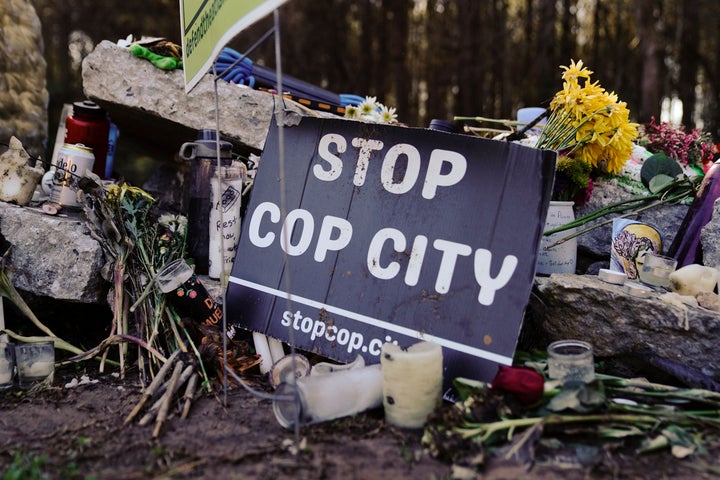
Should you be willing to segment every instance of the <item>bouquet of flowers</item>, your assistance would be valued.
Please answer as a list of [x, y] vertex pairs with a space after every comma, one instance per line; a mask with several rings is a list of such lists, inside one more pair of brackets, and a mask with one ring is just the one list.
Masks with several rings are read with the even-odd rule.
[[348, 105], [345, 110], [345, 118], [364, 121], [373, 123], [392, 124], [397, 124], [397, 116], [395, 107], [389, 107], [377, 101], [377, 97], [366, 96], [362, 102], [356, 105]]
[[[638, 134], [638, 124], [629, 121], [629, 112], [625, 102], [619, 101], [615, 93], [607, 91], [596, 82], [591, 82], [590, 77], [593, 72], [585, 68], [581, 60], [562, 67], [563, 88], [557, 92], [550, 104], [550, 114], [546, 124], [536, 143], [535, 148], [549, 149], [557, 151], [560, 158], [566, 157], [575, 161], [559, 160], [559, 166], [568, 163], [572, 181], [568, 185], [569, 191], [559, 194], [572, 199], [589, 185], [589, 171], [595, 169], [603, 173], [617, 174], [631, 155], [633, 143]], [[583, 171], [575, 165], [576, 161], [581, 161], [589, 166], [584, 175], [577, 176]]]
[[657, 123], [654, 116], [648, 124], [643, 124], [638, 143], [652, 153], [664, 153], [675, 160], [682, 166], [688, 166], [698, 170], [698, 173], [706, 172], [712, 164], [713, 154], [717, 151], [709, 133], [694, 129], [689, 132], [682, 126], [676, 127], [667, 122]]

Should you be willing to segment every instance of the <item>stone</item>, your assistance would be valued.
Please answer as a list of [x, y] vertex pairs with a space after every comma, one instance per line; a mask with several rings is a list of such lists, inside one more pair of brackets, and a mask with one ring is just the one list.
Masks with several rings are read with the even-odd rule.
[[20, 138], [29, 154], [36, 158], [44, 154], [48, 131], [48, 112], [49, 95], [46, 86], [46, 74], [47, 66], [43, 53], [44, 48], [40, 21], [32, 2], [25, 0], [4, 0], [0, 6], [0, 142], [6, 143], [12, 135]]
[[12, 273], [12, 283], [18, 290], [63, 301], [85, 303], [104, 303], [109, 284], [101, 278], [100, 271], [105, 261], [100, 244], [90, 236], [82, 214], [78, 212], [65, 213], [55, 216], [44, 214], [40, 208], [22, 207], [0, 201], [0, 232], [12, 245], [9, 255], [9, 266]]
[[[129, 50], [109, 41], [103, 41], [83, 60], [82, 69], [83, 88], [86, 96], [106, 109], [122, 135], [128, 135], [152, 143], [154, 147], [163, 147], [167, 150], [177, 151], [184, 142], [195, 140], [198, 130], [215, 128], [216, 97], [212, 75], [206, 75], [189, 93], [185, 93], [184, 79], [182, 69], [167, 71], [156, 68], [148, 61], [134, 56]], [[330, 114], [308, 110], [291, 101], [284, 100], [275, 95], [219, 80], [217, 84], [220, 136], [245, 151], [258, 152], [263, 149], [273, 113], [284, 107], [286, 125], [296, 124], [303, 115], [321, 116]]]
[[532, 330], [537, 338], [543, 337], [546, 342], [563, 339], [575, 339], [590, 342], [597, 357], [643, 357], [682, 365], [716, 381], [720, 381], [720, 351], [717, 347], [720, 336], [720, 313], [699, 307], [679, 306], [675, 302], [663, 301], [664, 296], [656, 292], [644, 297], [630, 295], [624, 287], [606, 283], [591, 275], [554, 274], [549, 277], [537, 277], [531, 299], [526, 328]]
[[15, 203], [22, 206], [28, 204], [32, 199], [35, 189], [44, 173], [44, 169], [40, 165], [34, 166], [29, 155], [25, 150], [20, 140], [13, 136], [10, 140], [9, 147], [7, 151], [0, 155], [0, 201]]
[[703, 265], [710, 266], [720, 269], [720, 198], [714, 202], [713, 212], [711, 219], [703, 228], [701, 234], [701, 241], [703, 256]]

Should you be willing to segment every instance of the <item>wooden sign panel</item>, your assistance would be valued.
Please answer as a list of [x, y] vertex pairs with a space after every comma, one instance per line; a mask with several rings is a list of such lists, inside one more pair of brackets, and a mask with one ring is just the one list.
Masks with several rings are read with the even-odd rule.
[[536, 260], [553, 182], [556, 153], [528, 148], [515, 144], [435, 131], [330, 119], [304, 118], [298, 126], [284, 129], [286, 159], [284, 168], [286, 215], [282, 216], [277, 131], [273, 121], [245, 215], [239, 246], [226, 297], [229, 321], [339, 361], [350, 361], [363, 354], [367, 363], [378, 363], [383, 342], [396, 342], [405, 348], [424, 338], [443, 345], [446, 379], [462, 376], [484, 380], [494, 377], [498, 364], [511, 364], [534, 277]]

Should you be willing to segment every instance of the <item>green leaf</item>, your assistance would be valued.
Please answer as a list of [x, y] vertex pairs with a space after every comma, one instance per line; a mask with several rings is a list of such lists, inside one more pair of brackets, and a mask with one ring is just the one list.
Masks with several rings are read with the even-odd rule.
[[641, 429], [636, 426], [632, 425], [626, 425], [622, 426], [601, 427], [599, 430], [599, 435], [603, 438], [618, 439], [622, 439], [627, 437], [631, 437], [644, 435], [644, 433]]
[[698, 448], [698, 444], [690, 433], [686, 430], [675, 424], [671, 424], [661, 431], [659, 435], [654, 438], [646, 440], [641, 447], [640, 453], [646, 453], [670, 446], [672, 454], [677, 458], [684, 458], [696, 452]]
[[640, 173], [643, 184], [648, 188], [652, 179], [657, 175], [663, 174], [673, 178], [682, 173], [682, 169], [676, 160], [661, 152], [653, 155], [644, 161]]
[[488, 388], [488, 384], [484, 382], [474, 380], [466, 378], [459, 377], [454, 379], [453, 383], [456, 389], [461, 400], [464, 400], [468, 398], [476, 392], [482, 391]]
[[651, 193], [655, 194], [663, 190], [673, 183], [675, 179], [665, 174], [658, 174], [653, 177], [650, 181], [648, 187]]
[[572, 411], [580, 413], [586, 413], [595, 410], [603, 405], [606, 399], [601, 382], [595, 382], [591, 384], [575, 384], [565, 385], [561, 391], [550, 400], [546, 407], [549, 411], [555, 412]]

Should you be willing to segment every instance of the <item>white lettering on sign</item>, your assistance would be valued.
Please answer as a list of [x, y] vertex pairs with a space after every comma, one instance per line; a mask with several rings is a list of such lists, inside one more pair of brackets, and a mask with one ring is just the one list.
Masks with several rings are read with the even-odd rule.
[[[280, 231], [281, 238], [288, 238], [288, 246], [281, 242], [280, 246], [288, 255], [297, 256], [304, 254], [311, 245], [315, 230], [315, 221], [311, 213], [304, 209], [294, 209], [287, 214]], [[352, 225], [344, 218], [328, 215], [323, 218], [321, 223], [314, 255], [315, 261], [320, 262], [324, 261], [328, 251], [340, 251], [348, 245], [352, 237]], [[250, 242], [260, 248], [266, 248], [272, 245], [276, 237], [274, 232], [262, 229], [264, 220], [267, 215], [271, 224], [280, 224], [280, 208], [272, 202], [263, 202], [257, 206], [250, 219], [248, 231]], [[300, 235], [294, 244], [289, 241], [296, 231]]]
[[443, 253], [435, 285], [435, 290], [439, 293], [447, 293], [449, 290], [456, 263], [459, 256], [468, 256], [472, 254], [472, 248], [468, 245], [458, 243], [440, 239], [436, 239], [433, 243], [433, 247]]
[[278, 206], [271, 202], [261, 202], [254, 211], [250, 220], [248, 234], [252, 244], [260, 248], [269, 247], [274, 242], [275, 234], [271, 232], [261, 235], [260, 230], [260, 224], [262, 221], [265, 214], [269, 214], [270, 223], [278, 223], [280, 220], [280, 210]]
[[[487, 249], [475, 249], [470, 245], [441, 238], [430, 241], [426, 235], [416, 235], [411, 242], [400, 229], [388, 227], [378, 230], [370, 241], [366, 253], [366, 265], [369, 273], [380, 280], [393, 280], [402, 274], [405, 285], [412, 287], [417, 285], [428, 255], [432, 255], [436, 265], [434, 290], [441, 295], [450, 292], [456, 268], [460, 262], [472, 262], [474, 277], [479, 287], [478, 303], [485, 306], [493, 305], [496, 292], [508, 284], [518, 264], [518, 257], [506, 254], [496, 275], [492, 275], [493, 254]], [[353, 227], [347, 219], [330, 215], [317, 220], [309, 210], [299, 208], [288, 212], [284, 220], [277, 205], [268, 201], [259, 204], [251, 214], [248, 224], [248, 238], [253, 245], [260, 248], [269, 248], [280, 236], [280, 248], [291, 256], [301, 256], [313, 250], [313, 259], [319, 263], [326, 260], [328, 253], [341, 251], [349, 245], [353, 236]], [[398, 195], [407, 194], [417, 184], [422, 172], [421, 152], [413, 144], [399, 143], [388, 147], [379, 170], [380, 183], [387, 192]], [[433, 149], [430, 154], [420, 195], [427, 200], [435, 199], [440, 189], [458, 184], [466, 174], [468, 165], [465, 157], [458, 152], [442, 149]], [[321, 137], [316, 151], [321, 161], [312, 167], [313, 176], [321, 181], [330, 182], [339, 179], [345, 165], [342, 156], [348, 150], [348, 139], [337, 133], [328, 133]], [[356, 137], [349, 141], [357, 151], [352, 183], [358, 187], [365, 185], [373, 153], [384, 148], [382, 141]], [[298, 326], [301, 330], [312, 327], [301, 322]], [[403, 174], [399, 174], [398, 165], [404, 165]], [[429, 243], [433, 248], [428, 252]]]
[[494, 278], [490, 276], [490, 269], [492, 261], [492, 255], [490, 251], [485, 249], [479, 249], [475, 252], [474, 267], [474, 271], [476, 280], [480, 286], [480, 291], [478, 297], [478, 302], [483, 305], [491, 305], [494, 300], [494, 296], [496, 291], [502, 288], [508, 283], [518, 264], [518, 258], [513, 255], [507, 255], [504, 259], [498, 275]]
[[[390, 148], [385, 157], [381, 169], [381, 182], [386, 191], [396, 194], [402, 194], [406, 193], [413, 187], [416, 182], [420, 172], [420, 153], [414, 146], [407, 144], [397, 144]], [[407, 167], [403, 180], [395, 184], [395, 169], [398, 157], [405, 154], [407, 161]]]
[[[281, 242], [281, 246], [286, 253], [291, 256], [298, 256], [303, 254], [311, 244], [314, 228], [314, 220], [311, 214], [307, 210], [301, 209], [296, 209], [289, 212], [288, 213], [281, 229], [281, 239], [288, 238], [287, 245]], [[300, 238], [294, 246], [292, 243], [292, 235], [299, 230], [300, 234]], [[298, 220], [302, 222], [302, 227], [296, 230], [296, 228]]]
[[327, 134], [322, 137], [318, 145], [318, 153], [321, 158], [328, 162], [330, 168], [326, 170], [319, 164], [314, 165], [313, 172], [316, 178], [323, 181], [332, 181], [338, 179], [342, 171], [342, 160], [336, 155], [330, 152], [329, 146], [332, 144], [337, 145], [337, 153], [344, 153], [347, 148], [347, 143], [344, 137], [338, 134]]
[[[381, 184], [387, 192], [395, 194], [406, 194], [416, 184], [421, 172], [421, 158], [419, 150], [411, 144], [397, 144], [390, 147], [383, 158], [380, 173]], [[461, 154], [452, 150], [435, 149], [431, 152], [421, 194], [424, 199], [434, 199], [439, 187], [447, 187], [460, 183], [467, 170], [467, 159]], [[343, 169], [343, 161], [339, 155], [347, 152], [347, 141], [341, 134], [329, 133], [320, 138], [317, 155], [328, 164], [315, 164], [312, 170], [315, 177], [322, 181], [333, 181], [339, 178]], [[353, 178], [353, 184], [359, 187], [364, 185], [366, 181], [372, 153], [385, 147], [382, 141], [356, 137], [350, 142], [358, 151]], [[400, 155], [407, 158], [407, 167], [402, 179], [395, 179], [395, 170]]]
[[[490, 251], [485, 249], [478, 249], [475, 253], [473, 266], [476, 280], [480, 288], [477, 302], [488, 307], [494, 300], [495, 292], [506, 285], [514, 272], [518, 262], [517, 256], [509, 255], [504, 257], [500, 271], [496, 277], [490, 276], [490, 269], [492, 262], [492, 255]], [[400, 272], [402, 267], [398, 261], [382, 262], [381, 255], [385, 243], [390, 242], [394, 252], [399, 253], [404, 252], [408, 242], [402, 232], [393, 228], [383, 228], [375, 234], [370, 243], [366, 259], [367, 268], [372, 275], [381, 280], [389, 280], [395, 278]], [[472, 253], [472, 248], [467, 245], [440, 239], [436, 239], [433, 243], [433, 247], [442, 254], [434, 289], [439, 293], [443, 294], [449, 291], [455, 268], [459, 257], [469, 257]], [[404, 281], [409, 287], [417, 284], [424, 257], [426, 252], [427, 240], [426, 236], [418, 235], [414, 240]]]
[[[437, 191], [437, 186], [451, 186], [456, 184], [462, 179], [466, 172], [467, 168], [467, 161], [464, 156], [457, 152], [439, 149], [435, 149], [431, 153], [428, 170], [422, 192], [423, 198], [430, 199], [434, 198]], [[444, 175], [441, 173], [444, 163], [450, 163], [450, 171]]]
[[363, 186], [366, 178], [371, 153], [376, 150], [381, 150], [383, 147], [383, 142], [378, 140], [373, 140], [357, 137], [352, 139], [352, 145], [359, 149], [357, 162], [353, 179], [353, 184], [356, 186]]

